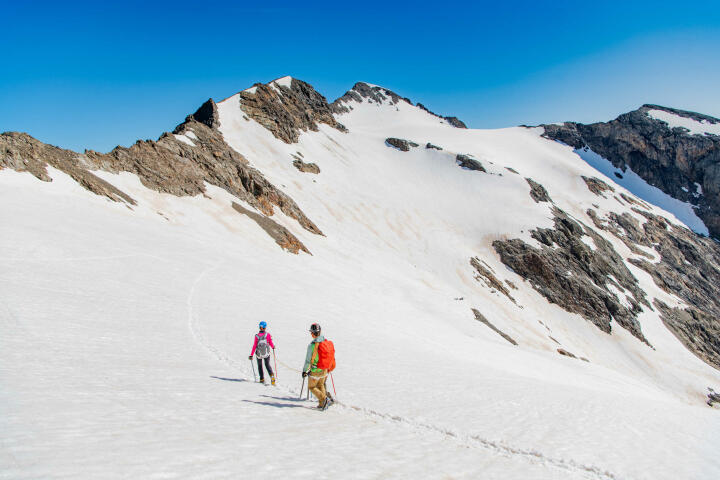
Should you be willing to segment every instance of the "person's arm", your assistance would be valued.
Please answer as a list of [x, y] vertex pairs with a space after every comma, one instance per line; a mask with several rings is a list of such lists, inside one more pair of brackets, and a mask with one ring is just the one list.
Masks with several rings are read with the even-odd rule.
[[268, 344], [272, 347], [270, 348], [275, 349], [275, 346], [272, 340], [270, 333], [267, 333], [267, 338]]
[[253, 354], [254, 355], [255, 352], [257, 347], [258, 341], [258, 339], [256, 335], [254, 338], [254, 341], [250, 356], [251, 358]]
[[314, 350], [315, 343], [311, 342], [308, 346], [305, 361], [303, 368], [303, 372], [306, 372], [310, 370], [311, 363]]

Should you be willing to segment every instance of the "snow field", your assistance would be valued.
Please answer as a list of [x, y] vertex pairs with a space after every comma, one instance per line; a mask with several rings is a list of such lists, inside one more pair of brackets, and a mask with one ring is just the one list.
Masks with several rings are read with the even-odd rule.
[[[599, 215], [630, 208], [590, 193], [579, 175], [599, 175], [565, 146], [540, 138], [541, 130], [521, 128], [485, 131], [455, 129], [403, 101], [396, 105], [354, 104], [353, 112], [339, 117], [349, 134], [320, 125], [320, 132], [302, 134], [298, 144], [285, 145], [256, 123], [243, 119], [235, 96], [218, 104], [223, 136], [273, 183], [290, 195], [326, 236], [311, 235], [277, 210], [273, 218], [302, 240], [313, 254], [295, 256], [281, 250], [254, 222], [231, 209], [232, 196], [208, 185], [207, 196], [179, 198], [148, 191], [133, 174], [98, 174], [139, 201], [133, 209], [90, 194], [62, 173], [51, 170], [52, 184], [12, 171], [0, 171], [0, 225], [0, 301], [0, 359], [0, 467], [0, 478], [56, 478], [81, 475], [93, 478], [235, 478], [239, 475], [333, 478], [351, 473], [354, 478], [716, 478], [720, 472], [720, 462], [712, 449], [720, 437], [718, 414], [701, 403], [705, 387], [720, 385], [720, 375], [681, 346], [652, 311], [639, 318], [654, 351], [614, 324], [612, 336], [549, 303], [497, 260], [491, 241], [515, 237], [536, 244], [528, 232], [536, 227], [552, 227], [550, 205], [531, 201], [526, 176], [542, 184], [559, 207], [589, 226], [586, 209], [597, 203]], [[300, 408], [313, 403], [296, 402], [309, 325], [318, 321], [337, 348], [338, 368], [334, 376], [341, 404], [323, 413]], [[258, 320], [266, 320], [278, 347], [279, 387], [255, 386], [247, 357]], [[510, 280], [521, 289], [509, 289], [517, 304], [475, 280], [468, 260], [476, 255], [487, 263], [501, 281]], [[298, 152], [322, 168], [319, 176], [297, 172], [289, 154]], [[485, 165], [488, 174], [463, 170], [455, 164], [456, 153], [470, 154]], [[472, 317], [473, 306], [520, 344], [513, 346]], [[629, 266], [649, 295], [678, 303], [657, 288], [647, 274]], [[422, 146], [405, 153], [384, 146], [386, 137], [413, 139]], [[623, 243], [601, 231], [625, 259], [632, 255]], [[561, 357], [555, 350], [561, 346], [590, 362]], [[318, 473], [312, 459], [321, 451], [324, 468]], [[443, 147], [444, 151], [424, 150], [426, 141]]]

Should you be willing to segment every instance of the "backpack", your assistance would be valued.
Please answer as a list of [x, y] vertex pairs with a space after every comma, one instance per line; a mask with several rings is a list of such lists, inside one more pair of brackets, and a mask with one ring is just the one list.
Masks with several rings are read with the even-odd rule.
[[335, 351], [333, 342], [329, 340], [325, 340], [319, 343], [317, 349], [318, 353], [318, 357], [317, 368], [328, 371], [332, 371], [336, 368], [335, 355]]
[[269, 345], [267, 341], [267, 333], [261, 334], [255, 334], [258, 341], [256, 349], [255, 354], [258, 358], [267, 358], [270, 356], [271, 350]]

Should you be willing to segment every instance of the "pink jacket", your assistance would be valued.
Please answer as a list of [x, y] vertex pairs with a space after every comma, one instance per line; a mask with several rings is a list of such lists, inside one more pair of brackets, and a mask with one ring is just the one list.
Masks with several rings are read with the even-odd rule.
[[[254, 355], [257, 347], [258, 341], [258, 337], [259, 333], [255, 335], [254, 339], [254, 343], [251, 352], [250, 356]], [[267, 332], [265, 333], [267, 342], [273, 350], [275, 347], [270, 334], [271, 333]]]

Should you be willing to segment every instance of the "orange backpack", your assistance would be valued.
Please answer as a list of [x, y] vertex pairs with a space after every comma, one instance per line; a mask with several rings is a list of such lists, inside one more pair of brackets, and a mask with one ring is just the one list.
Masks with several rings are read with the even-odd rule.
[[318, 357], [317, 368], [328, 371], [332, 371], [336, 368], [335, 355], [335, 351], [333, 342], [329, 340], [324, 340], [323, 342], [319, 343], [317, 349], [318, 353]]

